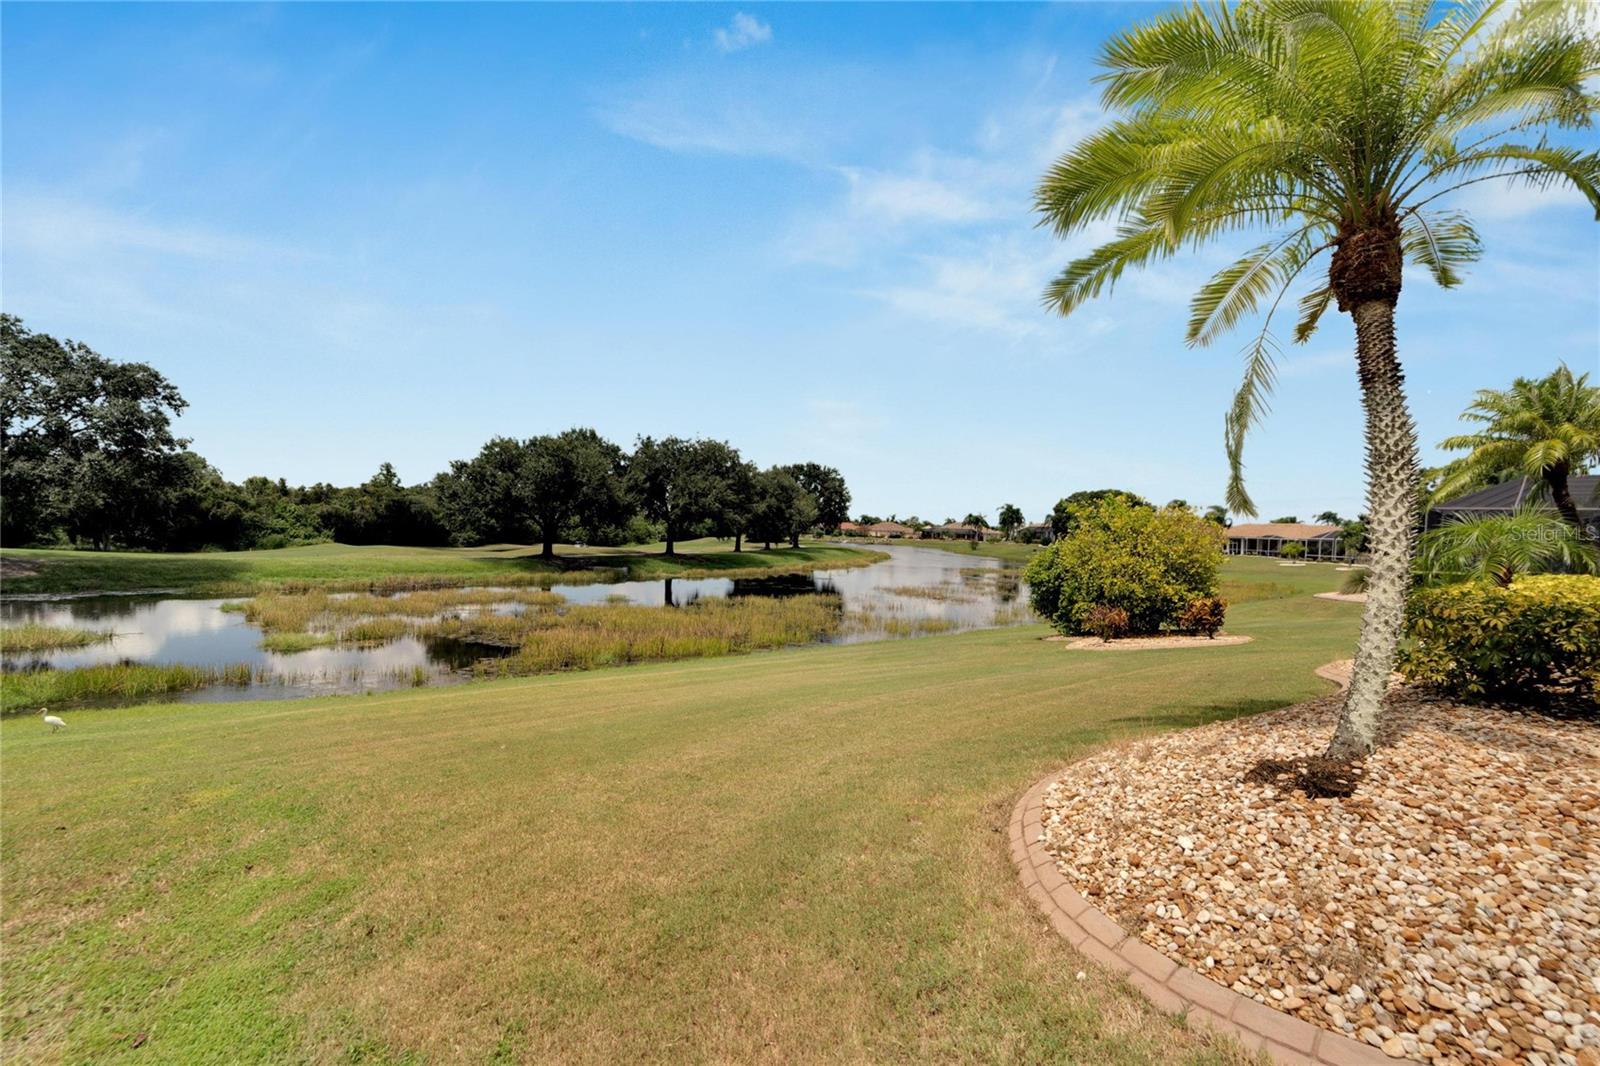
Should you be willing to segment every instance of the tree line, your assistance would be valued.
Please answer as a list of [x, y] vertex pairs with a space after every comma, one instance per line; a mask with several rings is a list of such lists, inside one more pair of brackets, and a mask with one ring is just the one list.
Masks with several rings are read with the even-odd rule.
[[29, 331], [15, 315], [0, 315], [0, 538], [8, 545], [66, 543], [176, 551], [281, 547], [323, 541], [421, 546], [540, 543], [548, 556], [559, 541], [609, 545], [664, 540], [670, 554], [679, 540], [706, 535], [794, 545], [810, 529], [834, 530], [848, 515], [850, 492], [839, 470], [812, 462], [758, 468], [724, 440], [645, 437], [629, 452], [586, 427], [519, 440], [499, 436], [424, 484], [405, 485], [388, 462], [360, 486], [296, 485], [259, 476], [231, 483], [175, 434], [170, 420], [187, 407], [177, 388], [146, 363], [116, 363], [83, 344]]

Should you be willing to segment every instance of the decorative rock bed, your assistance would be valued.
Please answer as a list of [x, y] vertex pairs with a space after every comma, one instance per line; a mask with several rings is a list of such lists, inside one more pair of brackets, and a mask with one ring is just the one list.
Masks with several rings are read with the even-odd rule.
[[1245, 772], [1263, 758], [1284, 759], [1317, 752], [1332, 732], [1338, 697], [1119, 746], [1074, 764], [1043, 793], [1039, 839], [1067, 884], [1150, 948], [1252, 1001], [1398, 1056], [1438, 1062], [1524, 1062], [1546, 1066], [1600, 1066], [1600, 725], [1435, 702], [1405, 689], [1393, 694], [1380, 742], [1354, 797], [1316, 800], [1274, 785], [1244, 783]]

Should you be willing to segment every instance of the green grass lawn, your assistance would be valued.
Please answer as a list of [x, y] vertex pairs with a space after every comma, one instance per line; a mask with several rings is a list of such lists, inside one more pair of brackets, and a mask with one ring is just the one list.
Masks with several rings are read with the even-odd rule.
[[1227, 627], [1257, 639], [1233, 647], [1095, 654], [1044, 642], [1039, 626], [357, 697], [75, 712], [58, 736], [30, 718], [3, 722], [4, 1058], [40, 1062], [914, 1062], [1221, 1063], [1242, 1061], [1237, 1051], [1164, 1015], [1071, 950], [1033, 911], [1010, 866], [1006, 829], [1015, 798], [1041, 775], [1107, 742], [1288, 704], [1327, 689], [1311, 669], [1350, 652], [1360, 608], [1295, 591], [1233, 608]]
[[1336, 569], [1337, 564], [1330, 562], [1305, 563], [1299, 566], [1284, 565], [1283, 561], [1272, 557], [1242, 556], [1225, 557], [1221, 573], [1221, 595], [1232, 604], [1274, 597], [1339, 591], [1350, 571]]
[[12, 594], [158, 588], [239, 596], [268, 585], [294, 583], [349, 587], [408, 580], [457, 584], [541, 580], [578, 568], [627, 567], [631, 576], [641, 578], [723, 575], [738, 571], [771, 572], [829, 566], [859, 565], [881, 557], [869, 551], [807, 542], [797, 549], [731, 551], [733, 542], [709, 539], [680, 542], [675, 557], [664, 556], [662, 544], [638, 546], [623, 549], [558, 546], [555, 562], [540, 559], [538, 547], [502, 545], [466, 549], [344, 545], [329, 544], [271, 550], [171, 554], [30, 549], [7, 549], [0, 558], [34, 572], [5, 577], [6, 591]]

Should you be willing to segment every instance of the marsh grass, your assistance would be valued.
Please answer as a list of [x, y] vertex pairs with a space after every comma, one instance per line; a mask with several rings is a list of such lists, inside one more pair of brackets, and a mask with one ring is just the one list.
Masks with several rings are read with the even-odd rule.
[[880, 634], [892, 638], [897, 638], [930, 635], [949, 632], [956, 627], [955, 621], [945, 618], [918, 616], [907, 617], [897, 604], [874, 605], [851, 611], [846, 618], [845, 627], [848, 632]]
[[318, 630], [336, 633], [340, 641], [358, 643], [382, 642], [395, 639], [411, 628], [424, 629], [429, 619], [450, 611], [465, 608], [483, 609], [500, 603], [517, 603], [529, 607], [553, 607], [566, 602], [561, 595], [547, 590], [526, 588], [432, 589], [386, 596], [369, 593], [337, 594], [318, 589], [295, 593], [276, 592], [259, 595], [237, 607], [228, 603], [223, 606], [243, 612], [247, 620], [269, 634], [284, 633], [306, 634]]
[[69, 627], [60, 627], [28, 623], [0, 628], [0, 652], [11, 654], [50, 651], [82, 647], [110, 640], [114, 634], [109, 632]]
[[[534, 629], [549, 625], [557, 624], [553, 613], [531, 611], [516, 615], [481, 613], [442, 618], [417, 625], [414, 631], [420, 637], [426, 639], [441, 639], [503, 647], [519, 647]], [[607, 607], [608, 612], [618, 608]]]
[[108, 701], [130, 702], [217, 685], [246, 685], [256, 679], [249, 664], [234, 664], [218, 667], [118, 663], [84, 667], [68, 670], [45, 670], [10, 672], [0, 677], [0, 713], [34, 712], [41, 707], [62, 707]]
[[333, 614], [351, 616], [404, 615], [417, 617], [437, 615], [449, 610], [464, 607], [485, 607], [496, 604], [517, 603], [528, 606], [553, 607], [567, 602], [562, 595], [545, 589], [525, 588], [483, 588], [416, 591], [386, 596], [368, 593], [329, 598], [326, 609]]
[[337, 631], [339, 643], [363, 646], [373, 646], [391, 642], [409, 633], [415, 623], [406, 619], [391, 617], [362, 619]]
[[644, 662], [711, 657], [812, 643], [838, 631], [843, 605], [836, 595], [808, 595], [779, 598], [756, 597], [706, 600], [683, 608], [628, 606], [589, 606], [516, 618], [526, 625], [519, 652], [506, 658], [479, 662], [477, 669], [482, 674], [536, 674]]
[[978, 597], [970, 590], [954, 584], [940, 584], [924, 586], [890, 586], [883, 589], [885, 593], [898, 596], [939, 601], [964, 602], [974, 602]]
[[259, 643], [259, 647], [266, 651], [284, 654], [290, 654], [335, 644], [337, 639], [333, 633], [315, 633], [274, 632], [265, 634]]

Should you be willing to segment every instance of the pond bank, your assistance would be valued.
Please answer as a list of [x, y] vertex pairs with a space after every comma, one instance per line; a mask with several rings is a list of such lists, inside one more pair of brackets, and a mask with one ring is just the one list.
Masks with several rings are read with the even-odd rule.
[[330, 591], [401, 590], [487, 585], [527, 585], [673, 577], [746, 576], [870, 565], [885, 558], [874, 550], [807, 542], [800, 547], [732, 552], [730, 542], [703, 539], [680, 544], [678, 553], [667, 557], [658, 545], [633, 548], [589, 548], [559, 545], [554, 560], [540, 557], [535, 546], [499, 545], [476, 548], [421, 548], [328, 544], [260, 551], [183, 553], [105, 552], [47, 549], [10, 549], [0, 552], [6, 598], [37, 595], [106, 593], [156, 589], [189, 595], [242, 596], [262, 591], [319, 588]]
[[[882, 553], [850, 553], [843, 568], [831, 560], [791, 573], [791, 565], [726, 569], [717, 576], [625, 580], [619, 572], [582, 571], [548, 586], [492, 585], [425, 590], [338, 592], [323, 586], [265, 591], [251, 598], [193, 598], [165, 595], [9, 597], [0, 605], [0, 618], [10, 631], [72, 626], [103, 638], [77, 647], [19, 649], [0, 660], [9, 676], [3, 706], [9, 711], [29, 710], [42, 701], [129, 702], [147, 696], [151, 668], [186, 667], [189, 684], [173, 685], [161, 674], [162, 692], [182, 692], [182, 701], [266, 699], [456, 683], [488, 675], [538, 673], [727, 654], [807, 643], [855, 643], [1015, 624], [1032, 619], [1018, 572], [989, 561], [896, 547]], [[71, 675], [93, 668], [92, 686]]]

